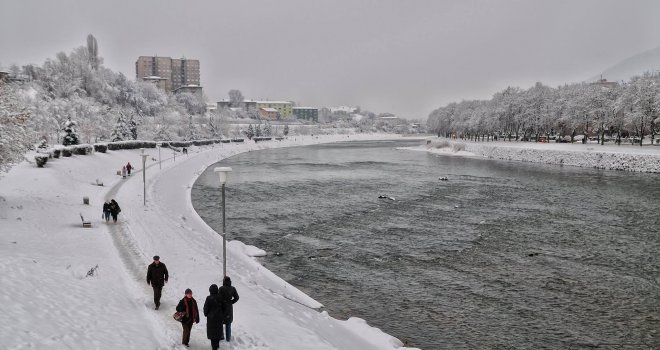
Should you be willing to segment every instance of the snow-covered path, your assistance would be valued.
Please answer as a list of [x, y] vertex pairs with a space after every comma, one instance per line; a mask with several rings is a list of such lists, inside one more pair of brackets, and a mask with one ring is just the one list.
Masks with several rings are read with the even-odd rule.
[[[278, 143], [217, 145], [213, 147], [191, 149], [188, 156], [163, 159], [163, 170], [150, 158], [147, 168], [147, 204], [143, 206], [142, 169], [135, 169], [132, 177], [121, 181], [114, 171], [129, 160], [136, 167], [142, 164], [137, 150], [53, 160], [43, 170], [25, 162], [12, 170], [0, 183], [0, 205], [2, 225], [0, 247], [0, 266], [5, 271], [0, 278], [0, 296], [7, 306], [7, 317], [0, 321], [0, 338], [9, 349], [39, 348], [104, 349], [168, 349], [179, 348], [181, 326], [170, 317], [185, 288], [191, 288], [201, 308], [211, 283], [220, 284], [222, 238], [205, 224], [194, 211], [190, 202], [190, 190], [195, 179], [207, 166], [227, 156], [256, 149], [341, 140], [344, 137], [307, 137]], [[376, 349], [401, 348], [401, 342], [357, 319], [339, 321], [315, 310], [320, 304], [259, 265], [248, 253], [254, 250], [237, 241], [228, 244], [228, 271], [242, 299], [235, 305], [234, 341], [221, 347], [227, 349]], [[153, 310], [152, 291], [145, 281], [146, 266], [157, 253], [170, 271], [170, 281], [164, 288], [161, 310]], [[118, 224], [107, 224], [100, 219], [102, 201], [114, 197], [122, 208]], [[191, 348], [208, 348], [205, 330], [205, 320], [202, 316], [200, 324], [192, 328]], [[82, 229], [78, 216], [79, 212], [93, 221], [93, 229]], [[98, 264], [99, 268], [93, 276], [86, 277], [87, 271]], [[83, 195], [90, 196], [91, 207], [82, 204]], [[105, 182], [105, 187], [91, 186], [96, 179]], [[158, 158], [158, 150], [147, 150], [153, 158]], [[170, 156], [171, 152], [163, 150], [163, 156]]]

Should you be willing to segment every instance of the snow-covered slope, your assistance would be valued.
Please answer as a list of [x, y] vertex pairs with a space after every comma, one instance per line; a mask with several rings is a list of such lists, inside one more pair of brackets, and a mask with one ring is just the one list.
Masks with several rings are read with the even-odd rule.
[[[642, 147], [635, 145], [601, 145], [593, 143], [584, 144], [578, 143], [553, 143], [517, 142], [496, 141], [492, 142], [451, 141], [447, 140], [448, 147], [437, 148], [432, 144], [407, 149], [446, 155], [476, 157], [495, 159], [585, 167], [613, 170], [620, 170], [638, 172], [660, 173], [660, 147], [649, 143]], [[464, 151], [454, 152], [451, 147], [458, 143]]]
[[[129, 160], [136, 167], [142, 163], [138, 151], [119, 151], [52, 160], [42, 170], [26, 162], [13, 168], [0, 182], [0, 297], [5, 317], [0, 318], [0, 339], [3, 349], [179, 349], [181, 326], [170, 317], [185, 288], [191, 288], [201, 308], [211, 283], [219, 284], [222, 271], [221, 238], [200, 219], [190, 203], [190, 190], [195, 179], [207, 166], [230, 155], [257, 149], [346, 140], [345, 136], [292, 138], [288, 141], [221, 145], [190, 149], [188, 156], [177, 156], [175, 162], [168, 151], [163, 151], [162, 171], [159, 167], [157, 150], [151, 149], [146, 171], [146, 207], [143, 203], [142, 169], [136, 169], [132, 177], [122, 180], [114, 173]], [[399, 340], [367, 325], [360, 319], [337, 320], [317, 310], [321, 305], [262, 266], [251, 257], [255, 249], [232, 240], [228, 246], [228, 271], [241, 297], [235, 309], [233, 342], [221, 344], [224, 349], [405, 349]], [[164, 288], [161, 310], [153, 310], [152, 292], [145, 282], [146, 267], [156, 253], [168, 267], [171, 281]], [[106, 223], [100, 219], [103, 200], [115, 198], [122, 208], [118, 224]], [[204, 317], [193, 329], [190, 348], [207, 348]], [[351, 135], [350, 140], [384, 137], [375, 135]], [[82, 228], [80, 214], [92, 222], [92, 228]], [[83, 204], [83, 196], [89, 197], [90, 205]], [[97, 178], [105, 186], [96, 186]]]

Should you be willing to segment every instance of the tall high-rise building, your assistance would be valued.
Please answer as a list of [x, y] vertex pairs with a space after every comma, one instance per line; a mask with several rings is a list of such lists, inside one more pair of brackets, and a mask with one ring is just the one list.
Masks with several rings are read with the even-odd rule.
[[181, 88], [194, 87], [200, 87], [200, 65], [199, 60], [189, 59], [184, 58], [178, 59], [173, 59], [169, 57], [149, 56], [140, 56], [136, 62], [136, 79], [140, 79], [144, 81], [152, 81], [160, 88], [167, 91], [174, 91]]

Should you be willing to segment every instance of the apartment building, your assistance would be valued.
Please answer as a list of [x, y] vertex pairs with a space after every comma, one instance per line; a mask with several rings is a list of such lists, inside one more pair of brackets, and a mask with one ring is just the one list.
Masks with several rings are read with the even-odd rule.
[[286, 101], [256, 101], [256, 106], [255, 106], [257, 110], [261, 110], [261, 108], [272, 108], [277, 110], [281, 119], [285, 119], [290, 118], [293, 114], [293, 103]]
[[[201, 90], [200, 83], [200, 64], [199, 60], [189, 59], [184, 58], [178, 59], [173, 59], [169, 57], [149, 56], [140, 56], [136, 62], [136, 79], [155, 83], [158, 87], [166, 91], [188, 91], [193, 87], [200, 87], [194, 90]], [[185, 87], [184, 90], [179, 88]]]
[[318, 108], [310, 107], [293, 107], [292, 110], [293, 110], [293, 114], [296, 119], [302, 119], [304, 120], [318, 122], [318, 118], [319, 112]]

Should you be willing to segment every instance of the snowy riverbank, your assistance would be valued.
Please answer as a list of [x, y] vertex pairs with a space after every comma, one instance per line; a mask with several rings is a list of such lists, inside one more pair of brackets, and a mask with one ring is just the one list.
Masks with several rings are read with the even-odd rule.
[[[211, 164], [238, 153], [262, 149], [328, 142], [392, 138], [392, 135], [338, 135], [313, 137], [293, 137], [284, 141], [192, 147], [187, 156], [177, 155], [175, 162], [170, 150], [162, 150], [162, 171], [159, 167], [157, 150], [151, 149], [146, 171], [146, 206], [144, 206], [141, 160], [138, 150], [118, 151], [53, 160], [42, 169], [26, 162], [19, 164], [0, 180], [0, 295], [6, 316], [0, 320], [0, 338], [7, 349], [37, 348], [42, 349], [184, 349], [179, 345], [181, 326], [170, 317], [185, 288], [191, 288], [201, 308], [211, 283], [220, 283], [222, 238], [205, 224], [193, 209], [190, 200], [190, 190], [197, 176]], [[235, 307], [233, 342], [221, 344], [222, 349], [405, 349], [399, 340], [355, 318], [343, 322], [317, 310], [321, 305], [262, 266], [251, 256], [260, 250], [232, 240], [228, 246], [228, 272], [242, 297]], [[170, 270], [170, 281], [164, 288], [161, 310], [153, 311], [152, 292], [144, 280], [147, 265], [157, 253]], [[101, 206], [103, 201], [114, 197], [122, 207], [119, 223], [108, 224], [101, 220]], [[193, 329], [190, 347], [200, 349], [209, 347], [204, 318]], [[114, 173], [129, 160], [136, 168], [132, 176], [124, 181]], [[92, 222], [92, 228], [82, 228], [80, 214]], [[89, 197], [90, 205], [83, 204], [83, 196]], [[96, 186], [97, 178], [105, 186]]]
[[[620, 170], [640, 172], [660, 173], [660, 147], [648, 145], [643, 147], [630, 145], [602, 145], [590, 143], [586, 144], [517, 142], [505, 142], [501, 141], [491, 142], [451, 141], [444, 139], [431, 138], [431, 144], [413, 148], [415, 150], [422, 150], [437, 154], [471, 156], [495, 159], [587, 167], [612, 170]], [[462, 144], [460, 151], [456, 152], [453, 146]], [[445, 145], [449, 146], [437, 148]]]

